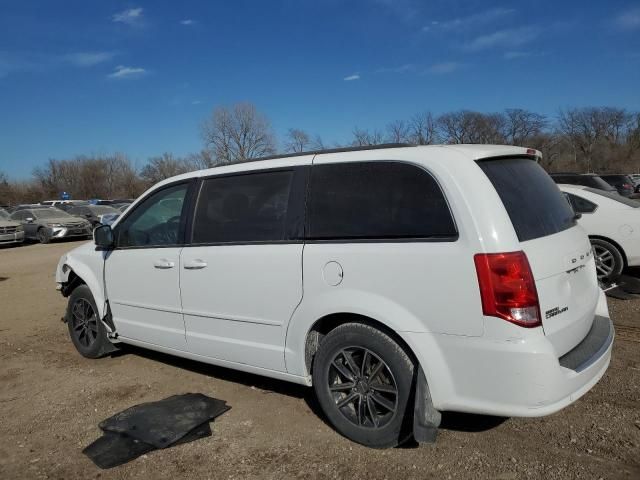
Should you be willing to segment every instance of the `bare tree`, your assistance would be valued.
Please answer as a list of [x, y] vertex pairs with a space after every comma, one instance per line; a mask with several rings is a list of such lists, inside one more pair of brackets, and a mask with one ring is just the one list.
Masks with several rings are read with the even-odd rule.
[[436, 136], [436, 126], [432, 114], [429, 112], [425, 112], [414, 115], [409, 122], [409, 136], [410, 142], [419, 145], [427, 145], [435, 143], [437, 141]]
[[312, 143], [310, 136], [304, 131], [300, 129], [294, 129], [292, 128], [288, 130], [285, 142], [285, 151], [290, 152], [302, 152], [310, 149], [310, 146]]
[[525, 146], [529, 146], [531, 140], [540, 136], [548, 123], [546, 116], [522, 109], [516, 108], [505, 110], [504, 117], [504, 129], [503, 133], [506, 143], [513, 145]]
[[150, 158], [147, 164], [142, 169], [140, 173], [141, 178], [149, 185], [152, 185], [164, 179], [184, 173], [190, 170], [188, 163], [181, 159], [175, 157], [170, 153], [165, 153], [160, 156]]
[[410, 127], [405, 121], [401, 120], [396, 120], [396, 121], [389, 123], [386, 128], [387, 134], [386, 141], [390, 143], [409, 143], [410, 139]]
[[446, 113], [437, 118], [436, 125], [440, 137], [447, 143], [459, 144], [463, 143], [480, 144], [495, 144], [504, 143], [504, 137], [502, 133], [505, 123], [505, 119], [503, 115], [499, 113], [493, 113], [487, 114], [465, 110], [461, 111]]
[[353, 131], [353, 137], [352, 146], [369, 146], [378, 145], [384, 143], [384, 141], [382, 133], [376, 130], [370, 132], [367, 130], [363, 130], [356, 127]]
[[198, 170], [211, 168], [216, 166], [216, 162], [211, 151], [204, 149], [197, 153], [189, 154], [184, 160], [189, 170]]
[[255, 106], [249, 103], [240, 103], [230, 107], [217, 107], [212, 113], [211, 117], [202, 124], [202, 135], [206, 148], [210, 150], [217, 164], [225, 164], [268, 155], [275, 153], [275, 139], [268, 118], [256, 110]]

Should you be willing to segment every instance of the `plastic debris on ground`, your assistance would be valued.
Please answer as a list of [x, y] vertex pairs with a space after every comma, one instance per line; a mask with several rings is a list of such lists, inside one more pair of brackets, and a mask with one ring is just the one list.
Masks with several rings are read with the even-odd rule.
[[202, 394], [189, 393], [181, 395], [175, 395], [159, 401], [140, 404], [127, 409], [103, 421], [98, 425], [105, 434], [82, 451], [99, 467], [105, 469], [124, 464], [142, 455], [157, 449], [161, 449], [207, 437], [213, 435], [209, 423], [231, 408], [225, 402]]

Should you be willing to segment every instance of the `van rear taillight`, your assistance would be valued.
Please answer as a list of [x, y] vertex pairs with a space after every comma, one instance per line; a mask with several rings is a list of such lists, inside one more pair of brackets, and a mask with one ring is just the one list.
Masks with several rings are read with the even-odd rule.
[[483, 254], [476, 254], [474, 258], [479, 284], [484, 315], [498, 317], [520, 326], [529, 328], [541, 326], [541, 318], [538, 297], [532, 272], [527, 257], [523, 251], [518, 252]]

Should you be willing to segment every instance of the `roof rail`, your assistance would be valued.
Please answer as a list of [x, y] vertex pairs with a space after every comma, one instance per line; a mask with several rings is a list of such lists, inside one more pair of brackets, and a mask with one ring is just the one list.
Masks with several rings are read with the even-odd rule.
[[394, 148], [413, 147], [418, 145], [406, 143], [388, 143], [383, 144], [364, 146], [341, 147], [328, 149], [315, 150], [274, 155], [256, 158], [251, 158], [231, 163], [233, 164], [246, 163], [285, 158], [309, 155], [314, 155], [346, 152], [372, 150]]

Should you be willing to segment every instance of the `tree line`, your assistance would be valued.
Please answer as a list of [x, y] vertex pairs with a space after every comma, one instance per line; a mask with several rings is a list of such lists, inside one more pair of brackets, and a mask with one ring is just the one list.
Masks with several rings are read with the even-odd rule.
[[409, 118], [392, 121], [380, 129], [353, 128], [349, 142], [325, 144], [321, 137], [299, 128], [291, 128], [279, 143], [266, 115], [260, 112], [251, 103], [240, 103], [227, 107], [217, 107], [201, 124], [202, 151], [181, 157], [168, 153], [149, 158], [139, 169], [125, 153], [101, 155], [79, 155], [66, 159], [51, 159], [34, 170], [30, 179], [22, 181], [12, 180], [0, 170], [0, 204], [12, 204], [58, 198], [62, 191], [70, 192], [74, 198], [134, 198], [160, 180], [186, 172], [272, 155], [279, 151], [291, 153], [345, 146], [371, 146], [386, 143], [405, 143], [421, 145], [470, 143], [519, 145], [539, 149], [543, 154], [542, 166], [551, 171], [640, 173], [640, 112], [630, 112], [623, 108], [605, 107], [571, 108], [561, 110], [553, 117], [518, 108], [491, 113], [463, 110], [434, 115], [426, 110]]

